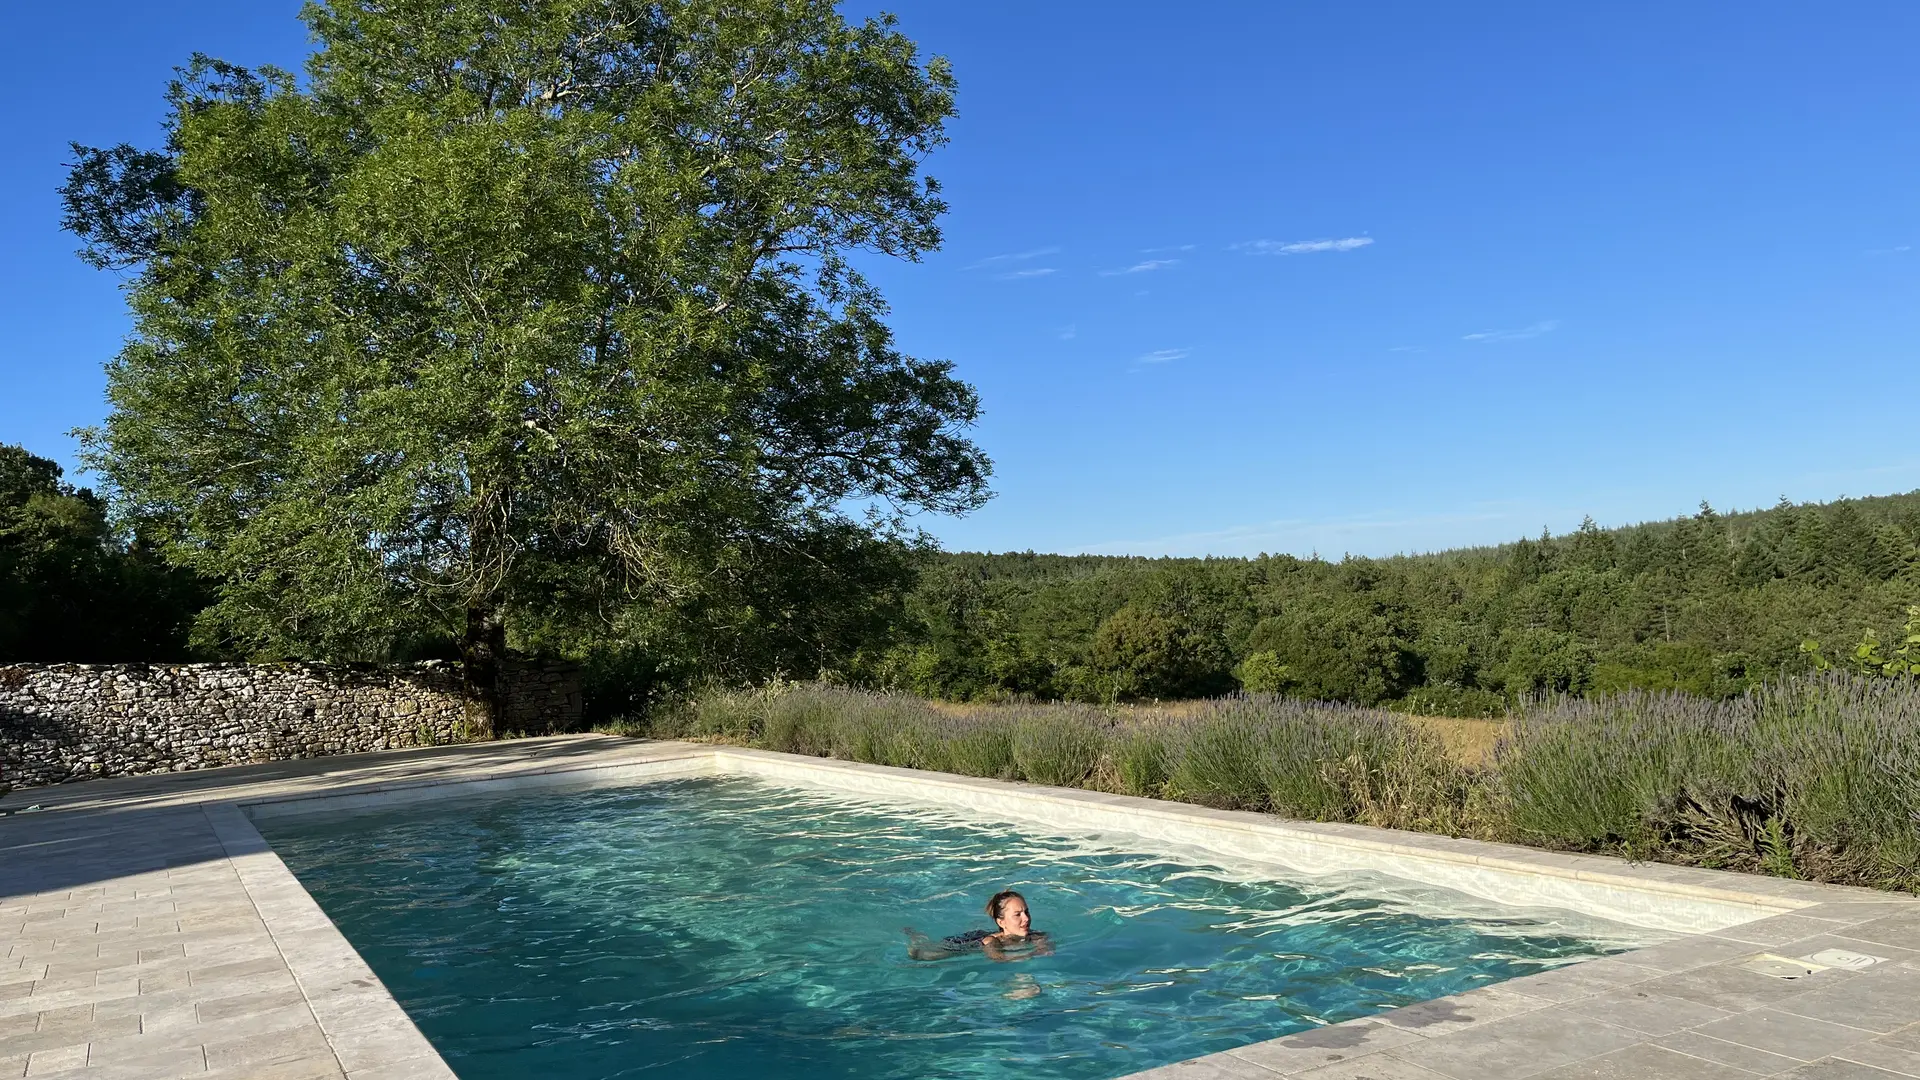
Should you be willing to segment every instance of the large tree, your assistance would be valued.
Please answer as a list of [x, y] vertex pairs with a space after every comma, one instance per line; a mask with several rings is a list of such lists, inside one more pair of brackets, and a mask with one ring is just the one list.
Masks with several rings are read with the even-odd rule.
[[220, 583], [198, 632], [253, 655], [377, 657], [424, 633], [458, 638], [480, 724], [492, 724], [509, 636], [593, 639], [637, 626], [636, 610], [766, 596], [765, 577], [833, 563], [830, 553], [894, 538], [906, 511], [965, 512], [985, 500], [989, 463], [965, 435], [978, 399], [945, 363], [902, 356], [883, 321], [884, 301], [848, 262], [859, 252], [913, 259], [938, 244], [939, 188], [918, 169], [952, 112], [952, 76], [883, 18], [850, 25], [822, 0], [331, 0], [303, 10], [317, 44], [305, 78], [196, 57], [171, 87], [164, 148], [80, 148], [65, 193], [69, 224], [96, 265], [129, 268], [134, 335], [108, 370], [112, 415], [90, 438], [90, 463], [178, 559]]

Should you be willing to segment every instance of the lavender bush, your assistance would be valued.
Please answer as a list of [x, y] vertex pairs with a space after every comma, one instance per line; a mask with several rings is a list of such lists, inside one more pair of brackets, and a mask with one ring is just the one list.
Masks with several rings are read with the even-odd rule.
[[1504, 817], [1520, 840], [1824, 880], [1871, 884], [1914, 891], [1920, 879], [1920, 684], [1830, 672], [1778, 682], [1724, 703], [1675, 694], [1626, 694], [1596, 701], [1540, 700], [1517, 711], [1488, 779], [1498, 787]]
[[1172, 753], [1175, 741], [1167, 723], [1149, 722], [1118, 726], [1109, 737], [1107, 752], [1115, 783], [1121, 793], [1146, 797], [1163, 797], [1171, 773]]
[[1023, 779], [1056, 786], [1082, 786], [1093, 776], [1105, 752], [1113, 720], [1096, 708], [1082, 705], [1039, 706], [1030, 705], [1010, 708], [1012, 765]]

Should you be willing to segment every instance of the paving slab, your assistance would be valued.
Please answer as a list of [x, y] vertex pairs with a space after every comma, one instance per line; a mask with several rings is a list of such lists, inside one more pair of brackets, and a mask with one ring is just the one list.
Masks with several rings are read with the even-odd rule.
[[[865, 794], [920, 798], [1069, 828], [1090, 822], [1309, 870], [1358, 865], [1488, 895], [1521, 886], [1530, 901], [1582, 905], [1667, 927], [1700, 924], [1662, 944], [1136, 1074], [1132, 1080], [1638, 1080], [1733, 1080], [1760, 1075], [1822, 1080], [1920, 1080], [1920, 902], [1901, 895], [1345, 826], [1304, 823], [1139, 799], [681, 743], [574, 736], [326, 758], [31, 789], [0, 798], [0, 979], [0, 1076], [146, 1080], [181, 1076], [349, 1080], [452, 1079], [453, 1073], [255, 829], [252, 818], [435, 799], [473, 790], [465, 785], [535, 787], [735, 772]], [[1797, 957], [1835, 951], [1877, 958], [1866, 968], [1829, 967], [1782, 981], [1742, 966], [1762, 954]]]
[[1655, 1045], [1701, 1059], [1736, 1068], [1755, 1075], [1770, 1076], [1796, 1068], [1801, 1059], [1774, 1054], [1738, 1043], [1729, 1042], [1703, 1035], [1696, 1031], [1687, 1030], [1657, 1039]]
[[1920, 1077], [1920, 1054], [1889, 1045], [1879, 1039], [1857, 1044], [1832, 1056], [1837, 1059], [1895, 1072], [1904, 1076]]
[[1711, 1061], [1693, 1057], [1651, 1044], [1638, 1044], [1629, 1047], [1538, 1073], [1539, 1080], [1752, 1080], [1755, 1074]]

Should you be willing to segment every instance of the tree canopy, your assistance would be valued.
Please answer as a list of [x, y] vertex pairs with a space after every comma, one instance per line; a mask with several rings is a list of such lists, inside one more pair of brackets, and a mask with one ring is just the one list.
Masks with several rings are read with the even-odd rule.
[[967, 512], [987, 498], [988, 461], [965, 436], [979, 401], [946, 363], [901, 354], [884, 322], [885, 302], [849, 261], [864, 254], [914, 259], [939, 244], [940, 191], [919, 169], [953, 111], [953, 77], [882, 18], [851, 25], [818, 0], [330, 0], [303, 11], [317, 44], [305, 77], [196, 57], [171, 87], [164, 147], [82, 148], [65, 190], [67, 221], [96, 265], [129, 268], [134, 336], [108, 369], [112, 415], [88, 440], [88, 462], [109, 480], [128, 517], [218, 588], [196, 631], [206, 645], [248, 655], [383, 659], [425, 638], [457, 638], [484, 713], [507, 643], [578, 654], [592, 644], [634, 649], [703, 627], [771, 633], [762, 662], [816, 653], [846, 618], [819, 609], [904, 585], [916, 541], [900, 515], [910, 511]]
[[1544, 693], [1593, 694], [1639, 687], [1727, 697], [1780, 674], [1809, 669], [1819, 658], [1801, 645], [1812, 638], [1851, 666], [1912, 667], [1915, 628], [1906, 611], [1920, 600], [1920, 492], [1723, 516], [1709, 508], [1677, 520], [1606, 530], [1589, 521], [1572, 533], [1492, 547], [1381, 559], [1255, 558], [1169, 559], [1021, 554], [940, 555], [921, 576], [891, 646], [854, 670], [865, 681], [953, 699], [1020, 695], [1091, 700], [1191, 697], [1232, 687], [1468, 716], [1497, 712], [1515, 698]]
[[187, 627], [206, 598], [196, 580], [167, 566], [146, 543], [114, 534], [103, 501], [91, 491], [64, 483], [59, 465], [16, 446], [0, 445], [0, 662], [101, 662], [175, 660], [187, 658]]

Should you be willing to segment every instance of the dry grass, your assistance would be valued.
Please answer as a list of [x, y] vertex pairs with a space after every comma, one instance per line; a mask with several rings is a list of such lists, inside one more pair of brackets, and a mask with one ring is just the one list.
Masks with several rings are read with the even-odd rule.
[[1465, 718], [1426, 716], [1411, 716], [1409, 719], [1438, 735], [1449, 755], [1462, 765], [1477, 766], [1485, 764], [1491, 759], [1494, 747], [1500, 737], [1509, 730], [1507, 721], [1503, 719]]
[[[1495, 744], [1509, 729], [1506, 719], [1465, 718], [1413, 715], [1407, 718], [1438, 736], [1450, 756], [1462, 766], [1480, 766], [1490, 761]], [[1196, 715], [1209, 704], [1205, 701], [1196, 700], [1147, 704], [1110, 706], [1106, 709], [1122, 726], [1164, 719], [1185, 719]], [[929, 701], [930, 707], [941, 714], [962, 719], [977, 719], [989, 716], [1004, 705]]]

